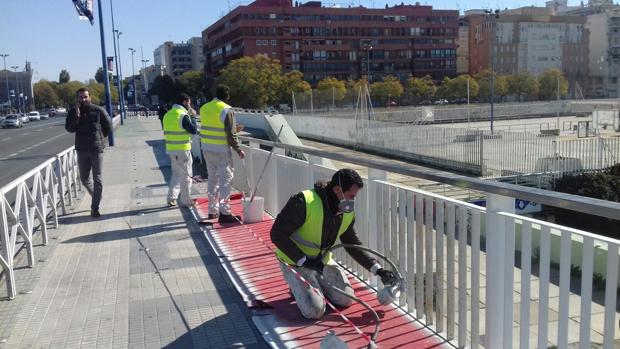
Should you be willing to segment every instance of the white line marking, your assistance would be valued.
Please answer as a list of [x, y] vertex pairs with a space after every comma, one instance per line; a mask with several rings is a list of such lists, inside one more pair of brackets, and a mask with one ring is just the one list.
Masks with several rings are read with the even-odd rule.
[[12, 154], [11, 154], [7, 157], [12, 157], [18, 155], [18, 153], [14, 153]]
[[11, 139], [11, 137], [7, 137], [3, 139], [1, 140], [3, 141], [7, 141]]

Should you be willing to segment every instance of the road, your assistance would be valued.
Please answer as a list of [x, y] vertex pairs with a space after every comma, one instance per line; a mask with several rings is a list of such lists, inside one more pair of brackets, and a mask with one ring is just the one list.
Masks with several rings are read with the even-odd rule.
[[65, 116], [57, 116], [47, 120], [32, 122], [19, 129], [0, 129], [0, 187], [5, 185], [65, 149], [74, 144], [74, 136], [66, 132], [64, 128]]

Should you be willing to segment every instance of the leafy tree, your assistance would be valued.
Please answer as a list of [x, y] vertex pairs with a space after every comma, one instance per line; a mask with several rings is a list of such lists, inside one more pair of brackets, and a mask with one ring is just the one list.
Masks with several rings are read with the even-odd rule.
[[479, 92], [479, 86], [476, 80], [467, 74], [463, 74], [458, 76], [450, 81], [449, 89], [452, 97], [455, 98], [462, 99], [467, 98], [468, 94], [468, 80], [469, 82], [469, 94], [470, 98], [476, 97]]
[[178, 79], [178, 83], [182, 86], [182, 90], [184, 90], [193, 100], [197, 100], [205, 97], [205, 83], [206, 81], [204, 72], [200, 71], [188, 71], [184, 73]]
[[521, 101], [523, 97], [531, 97], [537, 95], [539, 90], [539, 84], [537, 79], [528, 72], [524, 71], [511, 75], [507, 77], [508, 89], [508, 94], [517, 96], [518, 100]]
[[62, 105], [67, 106], [71, 106], [75, 104], [77, 100], [76, 94], [78, 89], [84, 87], [84, 83], [77, 81], [71, 81], [66, 83], [60, 84], [56, 86], [56, 91]]
[[334, 102], [344, 99], [346, 91], [345, 82], [337, 79], [333, 77], [327, 77], [320, 81], [317, 85], [318, 99], [325, 101], [330, 101], [330, 105], [333, 98]]
[[558, 87], [558, 78], [559, 80], [559, 87], [560, 97], [566, 96], [568, 93], [569, 84], [562, 72], [558, 69], [550, 69], [541, 74], [538, 79], [539, 83], [539, 88], [540, 98], [544, 100], [550, 100], [557, 99]]
[[[480, 100], [485, 100], [490, 101], [490, 94], [491, 72], [488, 70], [483, 70], [478, 74], [474, 77], [479, 85], [479, 89], [478, 96]], [[500, 76], [494, 73], [494, 93], [496, 101], [507, 95], [508, 91], [508, 84], [506, 76]]]
[[371, 84], [371, 96], [375, 98], [381, 102], [385, 107], [393, 99], [397, 99], [404, 93], [404, 89], [399, 79], [395, 77], [391, 76], [387, 76], [380, 82], [376, 82]]
[[[104, 72], [102, 68], [100, 67], [99, 67], [96, 72], [95, 76], [95, 81], [98, 83], [104, 83]], [[112, 75], [110, 72], [108, 78], [110, 82], [110, 84], [113, 84]]]
[[281, 86], [280, 90], [278, 94], [278, 101], [283, 102], [281, 103], [289, 102], [291, 98], [291, 92], [298, 94], [299, 93], [307, 93], [310, 91], [311, 87], [309, 83], [303, 80], [303, 74], [299, 71], [291, 71], [283, 75], [282, 80]]
[[281, 67], [279, 61], [262, 54], [250, 57], [244, 57], [230, 62], [227, 67], [223, 69], [216, 83], [228, 85], [231, 90], [231, 103], [237, 106], [249, 108], [261, 108], [275, 103], [278, 99], [278, 95], [282, 88], [281, 84], [283, 80], [281, 73]]
[[[92, 82], [86, 87], [88, 88], [92, 103], [95, 104], [101, 105], [105, 103], [105, 85], [102, 83]], [[118, 91], [115, 86], [110, 86], [112, 102], [114, 103], [118, 103]]]
[[424, 100], [428, 100], [432, 99], [437, 91], [437, 87], [432, 79], [429, 75], [420, 78], [412, 76], [408, 78], [405, 88], [407, 96], [413, 99], [416, 103]]
[[55, 87], [52, 83], [46, 80], [41, 80], [33, 85], [33, 89], [35, 98], [35, 102], [38, 109], [41, 109], [47, 107], [55, 106], [59, 104], [59, 98], [56, 92]]
[[149, 90], [149, 95], [157, 95], [162, 102], [167, 103], [172, 102], [177, 94], [184, 92], [183, 87], [180, 83], [175, 82], [171, 77], [167, 75], [157, 76], [154, 81]]
[[453, 80], [446, 76], [445, 75], [441, 83], [437, 89], [435, 95], [436, 97], [446, 99], [451, 99], [451, 92], [450, 90], [451, 80]]
[[59, 78], [59, 83], [61, 84], [68, 83], [70, 80], [70, 75], [68, 71], [64, 69], [60, 71]]

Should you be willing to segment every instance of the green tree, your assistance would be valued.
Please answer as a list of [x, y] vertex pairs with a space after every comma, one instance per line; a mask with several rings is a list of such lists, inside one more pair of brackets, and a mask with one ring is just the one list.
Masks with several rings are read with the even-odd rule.
[[173, 101], [176, 95], [182, 92], [184, 92], [183, 87], [180, 83], [175, 82], [171, 77], [167, 75], [159, 76], [155, 78], [153, 83], [148, 91], [149, 95], [157, 95], [161, 101], [165, 103], [169, 103]]
[[283, 75], [282, 80], [281, 86], [280, 90], [278, 94], [278, 101], [282, 103], [291, 103], [291, 93], [300, 94], [304, 94], [310, 92], [311, 87], [309, 83], [303, 80], [303, 74], [299, 71], [291, 71]]
[[565, 97], [568, 93], [569, 84], [562, 72], [558, 69], [550, 69], [541, 74], [538, 79], [539, 83], [539, 90], [540, 98], [544, 100], [552, 100], [557, 99], [558, 89], [558, 79], [559, 81], [559, 91], [560, 97]]
[[[104, 73], [102, 68], [100, 67], [99, 67], [96, 72], [96, 73], [94, 77], [96, 82], [99, 83], [104, 83]], [[113, 82], [113, 76], [110, 72], [108, 77], [110, 84], [114, 83]]]
[[417, 103], [424, 100], [428, 100], [432, 99], [437, 91], [437, 87], [432, 79], [429, 75], [420, 78], [412, 76], [407, 79], [405, 90], [406, 88], [406, 95]]
[[204, 72], [200, 71], [187, 71], [181, 75], [178, 79], [178, 83], [182, 86], [182, 90], [184, 90], [193, 100], [197, 100], [205, 97], [205, 83], [206, 81]]
[[41, 109], [47, 107], [55, 106], [59, 104], [59, 99], [55, 89], [55, 86], [50, 82], [46, 80], [41, 80], [33, 85], [33, 89], [35, 98], [36, 108]]
[[441, 83], [437, 89], [435, 95], [435, 97], [445, 99], [450, 99], [452, 98], [450, 88], [452, 79], [446, 76], [445, 75]]
[[387, 106], [389, 102], [400, 97], [404, 93], [404, 89], [399, 79], [395, 77], [391, 76], [387, 76], [382, 80], [384, 81], [372, 83], [370, 88], [371, 92], [371, 96], [379, 101], [382, 105]]
[[59, 83], [61, 84], [68, 83], [70, 80], [70, 75], [68, 71], [64, 69], [62, 69], [59, 75]]
[[222, 70], [217, 82], [229, 86], [231, 90], [231, 103], [236, 106], [251, 108], [262, 108], [272, 104], [278, 100], [279, 94], [282, 88], [281, 84], [283, 80], [279, 61], [262, 54], [250, 57], [244, 57], [232, 61]]
[[333, 77], [328, 77], [318, 82], [317, 87], [317, 99], [324, 101], [330, 101], [326, 104], [332, 105], [332, 99], [334, 103], [343, 99], [344, 99], [346, 91], [345, 82], [337, 79]]
[[73, 106], [76, 102], [77, 90], [85, 86], [83, 83], [78, 81], [71, 81], [66, 83], [60, 84], [56, 86], [56, 91], [62, 105], [65, 106]]
[[[105, 102], [105, 86], [103, 83], [91, 82], [86, 87], [88, 88], [92, 103], [94, 104], [101, 105]], [[118, 91], [115, 86], [110, 86], [110, 91], [113, 104], [114, 103], [118, 103]]]
[[[478, 96], [480, 100], [485, 101], [490, 101], [490, 94], [491, 72], [488, 70], [483, 70], [474, 77], [479, 85], [479, 89]], [[494, 93], [496, 101], [507, 95], [508, 91], [508, 84], [506, 76], [500, 76], [494, 73]]]
[[520, 101], [524, 98], [532, 97], [537, 95], [539, 90], [539, 84], [538, 79], [526, 71], [511, 75], [507, 77], [508, 89], [508, 94], [517, 96], [518, 100]]
[[468, 80], [469, 82], [469, 95], [471, 99], [477, 96], [479, 92], [479, 86], [477, 81], [467, 74], [457, 76], [456, 78], [450, 80], [449, 87], [450, 94], [452, 98], [461, 99], [467, 98], [468, 94]]

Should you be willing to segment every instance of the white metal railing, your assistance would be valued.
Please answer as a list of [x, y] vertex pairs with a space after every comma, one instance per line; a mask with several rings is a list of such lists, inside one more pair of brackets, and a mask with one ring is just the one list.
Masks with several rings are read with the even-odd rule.
[[[604, 348], [612, 348], [620, 333], [616, 326], [618, 257], [620, 241], [514, 214], [516, 197], [554, 206], [567, 208], [620, 220], [620, 204], [419, 169], [386, 161], [367, 160], [309, 148], [276, 144], [264, 141], [250, 140], [244, 165], [235, 157], [234, 187], [248, 191], [245, 177], [254, 185], [269, 156], [267, 151], [257, 148], [256, 143], [278, 146], [267, 167], [257, 195], [265, 197], [265, 209], [275, 217], [291, 195], [309, 187], [318, 179], [329, 179], [335, 170], [322, 165], [325, 158], [368, 166], [368, 177], [364, 178], [365, 186], [356, 199], [356, 228], [364, 244], [385, 254], [396, 263], [407, 278], [408, 292], [400, 297], [399, 306], [457, 347], [518, 348], [547, 347], [550, 343], [565, 349], [569, 343], [581, 343], [581, 348], [589, 348], [591, 343], [602, 343]], [[481, 207], [425, 191], [391, 183], [386, 180], [388, 171], [483, 191], [487, 197], [487, 208]], [[376, 287], [378, 281], [340, 249], [335, 255], [340, 263], [361, 279]], [[284, 149], [308, 154], [309, 162], [284, 156]], [[570, 289], [578, 279], [579, 268], [581, 272], [580, 289]], [[601, 284], [602, 278], [606, 281], [603, 293], [595, 287]], [[519, 317], [515, 316], [513, 308], [519, 310]]]
[[493, 134], [462, 128], [449, 128], [432, 125], [406, 125], [393, 123], [319, 116], [310, 117], [287, 115], [286, 119], [291, 127], [299, 136], [420, 162], [443, 168], [490, 177], [541, 172], [573, 173], [577, 172], [602, 169], [620, 162], [620, 139], [612, 138], [596, 138], [567, 140], [556, 137], [544, 137], [528, 132], [517, 132], [497, 131]]
[[35, 265], [33, 244], [36, 233], [40, 232], [43, 245], [48, 243], [48, 228], [51, 223], [54, 228], [58, 228], [58, 206], [62, 210], [62, 214], [66, 214], [67, 206], [71, 205], [77, 196], [77, 191], [81, 189], [81, 184], [78, 179], [77, 163], [75, 149], [71, 147], [44, 162], [0, 189], [0, 262], [7, 284], [7, 295], [11, 300], [16, 294], [16, 287], [14, 269], [15, 258], [18, 251], [19, 244], [23, 243], [27, 252], [29, 268]]

